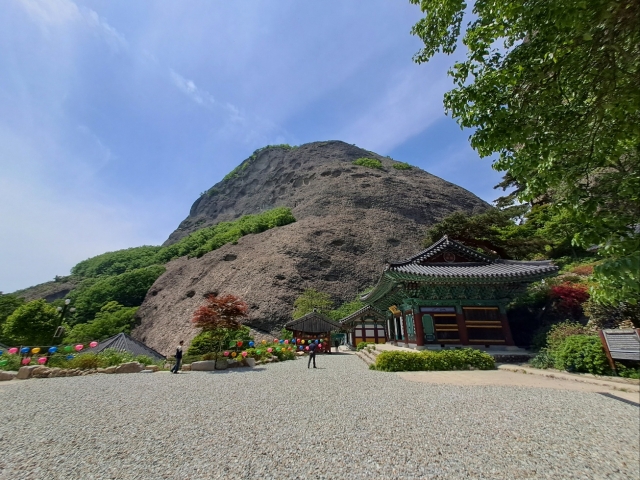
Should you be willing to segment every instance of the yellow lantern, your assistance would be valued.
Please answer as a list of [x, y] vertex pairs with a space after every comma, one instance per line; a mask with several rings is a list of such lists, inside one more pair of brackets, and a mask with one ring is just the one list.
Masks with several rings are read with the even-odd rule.
[[31, 349], [31, 351], [34, 355], [35, 354], [39, 353], [41, 349], [38, 347], [34, 347], [36, 348]]

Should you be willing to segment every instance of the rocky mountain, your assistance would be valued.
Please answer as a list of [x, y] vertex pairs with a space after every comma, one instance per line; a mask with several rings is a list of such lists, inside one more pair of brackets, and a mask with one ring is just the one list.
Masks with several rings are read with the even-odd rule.
[[[250, 306], [249, 324], [264, 330], [275, 331], [291, 318], [294, 300], [308, 287], [330, 294], [338, 306], [377, 281], [385, 261], [404, 258], [419, 250], [426, 228], [446, 215], [458, 210], [470, 211], [487, 208], [486, 203], [468, 191], [419, 169], [339, 141], [309, 143], [295, 148], [285, 146], [267, 147], [256, 152], [194, 203], [188, 216], [164, 243], [170, 244], [203, 227], [280, 206], [290, 207], [297, 221], [292, 224], [241, 238], [236, 244], [228, 244], [199, 258], [179, 258], [167, 264], [167, 270], [152, 287], [138, 313], [140, 324], [133, 332], [134, 336], [160, 352], [170, 352], [179, 339], [190, 340], [197, 332], [191, 325], [191, 316], [207, 294], [214, 292], [239, 294]], [[353, 164], [359, 158], [378, 160], [382, 168], [372, 168]]]

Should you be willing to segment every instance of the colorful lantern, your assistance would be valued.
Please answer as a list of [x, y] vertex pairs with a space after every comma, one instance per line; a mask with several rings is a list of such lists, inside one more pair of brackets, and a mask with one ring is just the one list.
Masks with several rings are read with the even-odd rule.
[[230, 352], [228, 351], [224, 351], [223, 355], [226, 357], [228, 357], [230, 354]]
[[305, 346], [305, 351], [308, 351], [309, 349], [308, 345], [306, 348]]
[[267, 352], [270, 353], [274, 350], [270, 347], [268, 349], [267, 347]]
[[23, 347], [20, 351], [21, 354], [25, 354], [29, 353], [30, 349], [29, 347]]
[[284, 340], [284, 344], [289, 344], [289, 340]]
[[75, 347], [74, 346], [75, 350], [79, 352], [80, 351], [84, 348], [83, 345], [79, 344], [78, 343]]
[[236, 352], [232, 352], [231, 354], [232, 358], [234, 358], [238, 355], [237, 354]]
[[237, 341], [237, 346], [240, 347], [243, 345], [243, 341]]
[[266, 340], [261, 340], [263, 341], [260, 343], [265, 344], [267, 343]]
[[273, 343], [278, 343], [278, 339], [277, 338], [273, 340]]
[[40, 348], [39, 347], [35, 347], [31, 349], [31, 353], [36, 354], [40, 352]]
[[249, 347], [254, 347], [254, 345], [255, 345], [253, 341], [250, 341], [249, 343]]
[[57, 352], [57, 347], [53, 346], [48, 349], [49, 354], [53, 354]]
[[73, 347], [69, 345], [67, 346], [65, 346], [64, 349], [65, 352], [71, 352], [73, 351]]
[[74, 355], [70, 354], [65, 357], [67, 361], [68, 360], [72, 360], [74, 357]]
[[13, 348], [9, 348], [8, 353], [11, 354], [16, 354], [18, 352], [18, 348], [16, 347], [11, 347]]
[[98, 346], [98, 342], [94, 341], [90, 342], [89, 346], [92, 348], [94, 348]]
[[247, 355], [248, 355], [246, 351], [244, 351], [241, 353], [242, 357], [247, 357]]
[[303, 338], [300, 342], [303, 346], [304, 345], [305, 341]]
[[47, 358], [45, 357], [39, 357], [41, 358], [37, 358], [39, 359], [37, 360], [40, 365], [44, 365], [47, 361]]
[[21, 365], [26, 365], [30, 364], [31, 360], [31, 358], [29, 357], [25, 357], [27, 358], [23, 358], [21, 362], [23, 364]]

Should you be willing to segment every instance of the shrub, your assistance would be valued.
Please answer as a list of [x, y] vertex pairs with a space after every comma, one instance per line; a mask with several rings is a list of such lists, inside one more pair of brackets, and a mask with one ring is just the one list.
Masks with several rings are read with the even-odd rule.
[[66, 362], [68, 363], [62, 368], [81, 369], [85, 370], [90, 369], [96, 369], [102, 366], [101, 361], [99, 354], [91, 353], [84, 353]]
[[135, 357], [133, 361], [137, 362], [145, 366], [155, 364], [156, 362], [154, 359], [148, 356], [144, 355], [139, 355]]
[[372, 158], [362, 157], [357, 159], [352, 162], [355, 165], [363, 166], [365, 167], [377, 169], [381, 169], [384, 167], [383, 166], [380, 160], [374, 159]]
[[379, 354], [376, 360], [376, 370], [393, 372], [396, 371], [436, 371], [477, 369], [486, 370], [495, 369], [495, 360], [490, 354], [473, 349], [461, 349], [457, 350], [427, 351], [417, 352], [385, 351]]
[[557, 351], [567, 338], [577, 335], [585, 335], [589, 333], [586, 327], [576, 322], [566, 321], [555, 325], [553, 325], [547, 334], [546, 339], [546, 344], [547, 348], [551, 353], [552, 355]]
[[558, 310], [565, 314], [570, 315], [574, 318], [580, 318], [582, 314], [582, 304], [590, 298], [587, 285], [564, 282], [563, 284], [557, 285], [551, 287], [550, 294], [551, 298], [555, 300], [555, 305]]
[[620, 363], [616, 362], [616, 369], [619, 376], [629, 378], [636, 379], [640, 379], [640, 368], [636, 368], [628, 367]]
[[552, 354], [546, 349], [542, 349], [529, 363], [533, 368], [545, 369], [549, 368], [553, 368], [555, 365], [555, 361]]
[[125, 352], [114, 349], [106, 349], [98, 354], [100, 360], [99, 365], [100, 367], [105, 368], [111, 366], [116, 366], [125, 363], [133, 361], [134, 358], [132, 354], [128, 352]]
[[405, 162], [397, 162], [399, 163], [395, 163], [391, 166], [395, 169], [400, 170], [408, 170], [412, 168], [413, 167], [409, 164]]
[[593, 373], [591, 374], [602, 375], [609, 371], [607, 358], [599, 337], [583, 335], [575, 335], [565, 339], [558, 349], [553, 353], [555, 361], [556, 368], [574, 372]]
[[373, 343], [371, 342], [366, 342], [362, 341], [358, 343], [356, 347], [356, 350], [359, 351], [366, 348], [369, 345], [373, 345]]
[[14, 371], [18, 370], [21, 366], [21, 357], [18, 355], [10, 355], [6, 353], [0, 356], [0, 370]]

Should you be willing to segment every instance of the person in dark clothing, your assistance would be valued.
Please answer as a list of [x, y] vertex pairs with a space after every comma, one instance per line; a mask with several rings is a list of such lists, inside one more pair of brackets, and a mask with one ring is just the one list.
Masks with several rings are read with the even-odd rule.
[[181, 364], [183, 353], [183, 341], [180, 341], [175, 354], [176, 362], [174, 366], [171, 370], [172, 373], [177, 374]]
[[316, 340], [316, 342], [309, 343], [308, 349], [309, 347], [309, 355], [308, 368], [310, 368], [311, 362], [313, 358], [313, 368], [317, 368], [315, 360], [316, 356], [316, 350], [318, 345]]
[[335, 350], [337, 352], [339, 351], [339, 347], [340, 343], [339, 339], [336, 338], [334, 342]]

